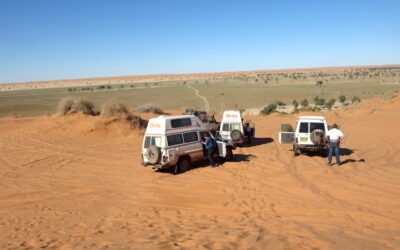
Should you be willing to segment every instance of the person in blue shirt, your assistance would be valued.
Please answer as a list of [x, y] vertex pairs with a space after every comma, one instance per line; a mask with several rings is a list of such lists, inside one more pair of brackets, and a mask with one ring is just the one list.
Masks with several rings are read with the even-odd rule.
[[209, 160], [212, 168], [214, 168], [216, 165], [213, 158], [213, 154], [215, 150], [215, 146], [214, 141], [209, 135], [210, 134], [206, 133], [204, 134], [205, 140], [205, 142], [202, 142], [205, 146], [207, 153], [207, 157]]

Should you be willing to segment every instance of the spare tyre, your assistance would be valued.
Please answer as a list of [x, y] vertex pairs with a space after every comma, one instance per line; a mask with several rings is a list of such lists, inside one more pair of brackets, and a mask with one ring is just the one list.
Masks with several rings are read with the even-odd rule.
[[325, 145], [326, 144], [326, 140], [324, 131], [320, 129], [314, 129], [310, 135], [310, 139], [313, 144], [317, 146]]
[[161, 152], [159, 148], [155, 146], [150, 146], [147, 148], [146, 155], [146, 156], [148, 160], [151, 164], [155, 164], [159, 162], [161, 156]]
[[243, 135], [241, 131], [236, 129], [235, 129], [230, 132], [230, 136], [233, 141], [238, 141], [242, 139], [243, 137]]

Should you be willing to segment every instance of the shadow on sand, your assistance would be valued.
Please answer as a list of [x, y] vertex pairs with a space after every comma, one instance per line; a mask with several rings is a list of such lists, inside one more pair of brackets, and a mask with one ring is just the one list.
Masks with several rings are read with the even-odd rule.
[[[248, 162], [252, 160], [253, 159], [257, 158], [257, 156], [250, 154], [234, 154], [233, 156], [233, 160], [229, 162]], [[198, 162], [194, 163], [191, 168], [187, 172], [194, 170], [198, 168], [211, 167], [209, 162], [206, 158], [205, 160]], [[158, 170], [155, 172], [174, 174], [174, 171], [175, 167], [171, 167], [171, 168]], [[216, 169], [217, 168], [223, 165], [226, 161], [222, 158], [218, 157], [219, 158], [215, 158], [215, 163], [217, 163]], [[182, 174], [184, 173], [179, 173]]]
[[274, 140], [271, 138], [261, 138], [253, 137], [251, 140], [251, 144], [248, 143], [247, 139], [246, 137], [243, 143], [243, 147], [252, 147], [267, 144], [272, 143]]

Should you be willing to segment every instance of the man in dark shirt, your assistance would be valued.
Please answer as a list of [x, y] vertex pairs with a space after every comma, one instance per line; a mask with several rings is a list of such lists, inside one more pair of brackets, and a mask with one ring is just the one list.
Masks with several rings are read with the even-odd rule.
[[210, 137], [208, 133], [206, 133], [204, 134], [205, 140], [205, 142], [203, 142], [207, 151], [207, 157], [209, 160], [212, 168], [214, 168], [216, 165], [213, 158], [213, 155], [215, 148], [214, 140]]

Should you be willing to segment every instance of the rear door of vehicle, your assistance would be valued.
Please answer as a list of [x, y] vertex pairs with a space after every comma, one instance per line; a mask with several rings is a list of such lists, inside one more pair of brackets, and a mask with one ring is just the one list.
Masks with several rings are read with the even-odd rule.
[[293, 130], [292, 126], [289, 124], [281, 124], [281, 129], [279, 133], [279, 143], [282, 144], [290, 144], [294, 143], [295, 137], [295, 133]]
[[309, 123], [308, 121], [300, 121], [298, 125], [298, 143], [301, 144], [312, 144], [312, 142], [310, 140]]

